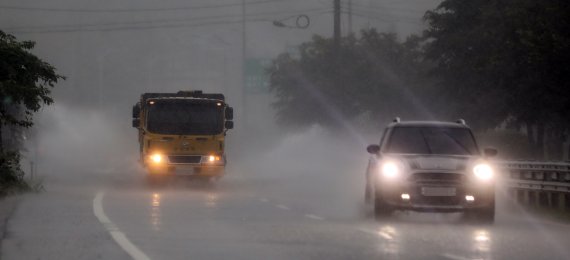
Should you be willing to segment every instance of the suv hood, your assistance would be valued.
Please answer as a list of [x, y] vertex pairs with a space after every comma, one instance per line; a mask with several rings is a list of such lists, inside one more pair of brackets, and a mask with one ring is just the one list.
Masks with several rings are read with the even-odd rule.
[[455, 171], [462, 171], [466, 169], [468, 164], [475, 160], [475, 156], [464, 156], [442, 155], [400, 155], [398, 156], [389, 156], [391, 157], [399, 159], [411, 169], [414, 170], [432, 170]]

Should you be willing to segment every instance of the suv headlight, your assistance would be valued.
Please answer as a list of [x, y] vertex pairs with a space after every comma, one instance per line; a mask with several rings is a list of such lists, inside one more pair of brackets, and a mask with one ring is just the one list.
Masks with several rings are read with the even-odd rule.
[[474, 166], [473, 170], [474, 174], [478, 179], [483, 180], [489, 180], [493, 178], [494, 176], [494, 172], [491, 166], [485, 163], [481, 163]]
[[396, 177], [400, 174], [400, 170], [399, 165], [392, 161], [388, 161], [381, 164], [381, 173], [384, 177], [392, 179]]

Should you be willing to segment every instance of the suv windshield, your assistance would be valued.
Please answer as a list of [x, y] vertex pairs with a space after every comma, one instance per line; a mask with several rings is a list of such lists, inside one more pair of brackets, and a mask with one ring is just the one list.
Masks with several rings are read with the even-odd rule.
[[154, 104], [150, 105], [148, 115], [147, 130], [153, 133], [179, 135], [209, 135], [220, 134], [223, 130], [223, 106], [217, 106], [216, 102], [199, 100], [156, 100]]
[[478, 154], [478, 149], [470, 130], [466, 128], [440, 127], [395, 127], [392, 132], [388, 142], [386, 152], [389, 153], [414, 154], [434, 154], [457, 155], [471, 155]]

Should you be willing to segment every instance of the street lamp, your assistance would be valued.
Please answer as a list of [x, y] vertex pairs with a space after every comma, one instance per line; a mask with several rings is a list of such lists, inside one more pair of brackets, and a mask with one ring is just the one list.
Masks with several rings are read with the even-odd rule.
[[[283, 28], [300, 29], [305, 29], [309, 27], [310, 23], [310, 19], [307, 15], [301, 14], [303, 15], [297, 15], [288, 17], [278, 20], [274, 20], [273, 23], [274, 26]], [[294, 25], [289, 25], [284, 22], [288, 21], [295, 19]]]

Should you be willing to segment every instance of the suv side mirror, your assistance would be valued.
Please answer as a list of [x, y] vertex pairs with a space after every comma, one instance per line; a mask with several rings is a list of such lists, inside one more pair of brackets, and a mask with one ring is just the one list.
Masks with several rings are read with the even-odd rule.
[[494, 157], [498, 154], [498, 150], [494, 148], [485, 148], [484, 151], [484, 156], [489, 157]]
[[225, 119], [228, 120], [233, 120], [233, 108], [228, 106], [228, 107], [225, 108]]
[[137, 103], [137, 104], [133, 106], [132, 111], [132, 117], [135, 118], [139, 118], [140, 114], [140, 103]]
[[371, 154], [378, 154], [380, 151], [380, 146], [375, 144], [374, 144], [367, 146], [367, 152]]
[[225, 121], [225, 128], [228, 129], [233, 129], [234, 127], [234, 122], [232, 121]]
[[132, 120], [132, 127], [137, 128], [141, 127], [140, 126], [140, 119], [138, 118], [136, 118]]

